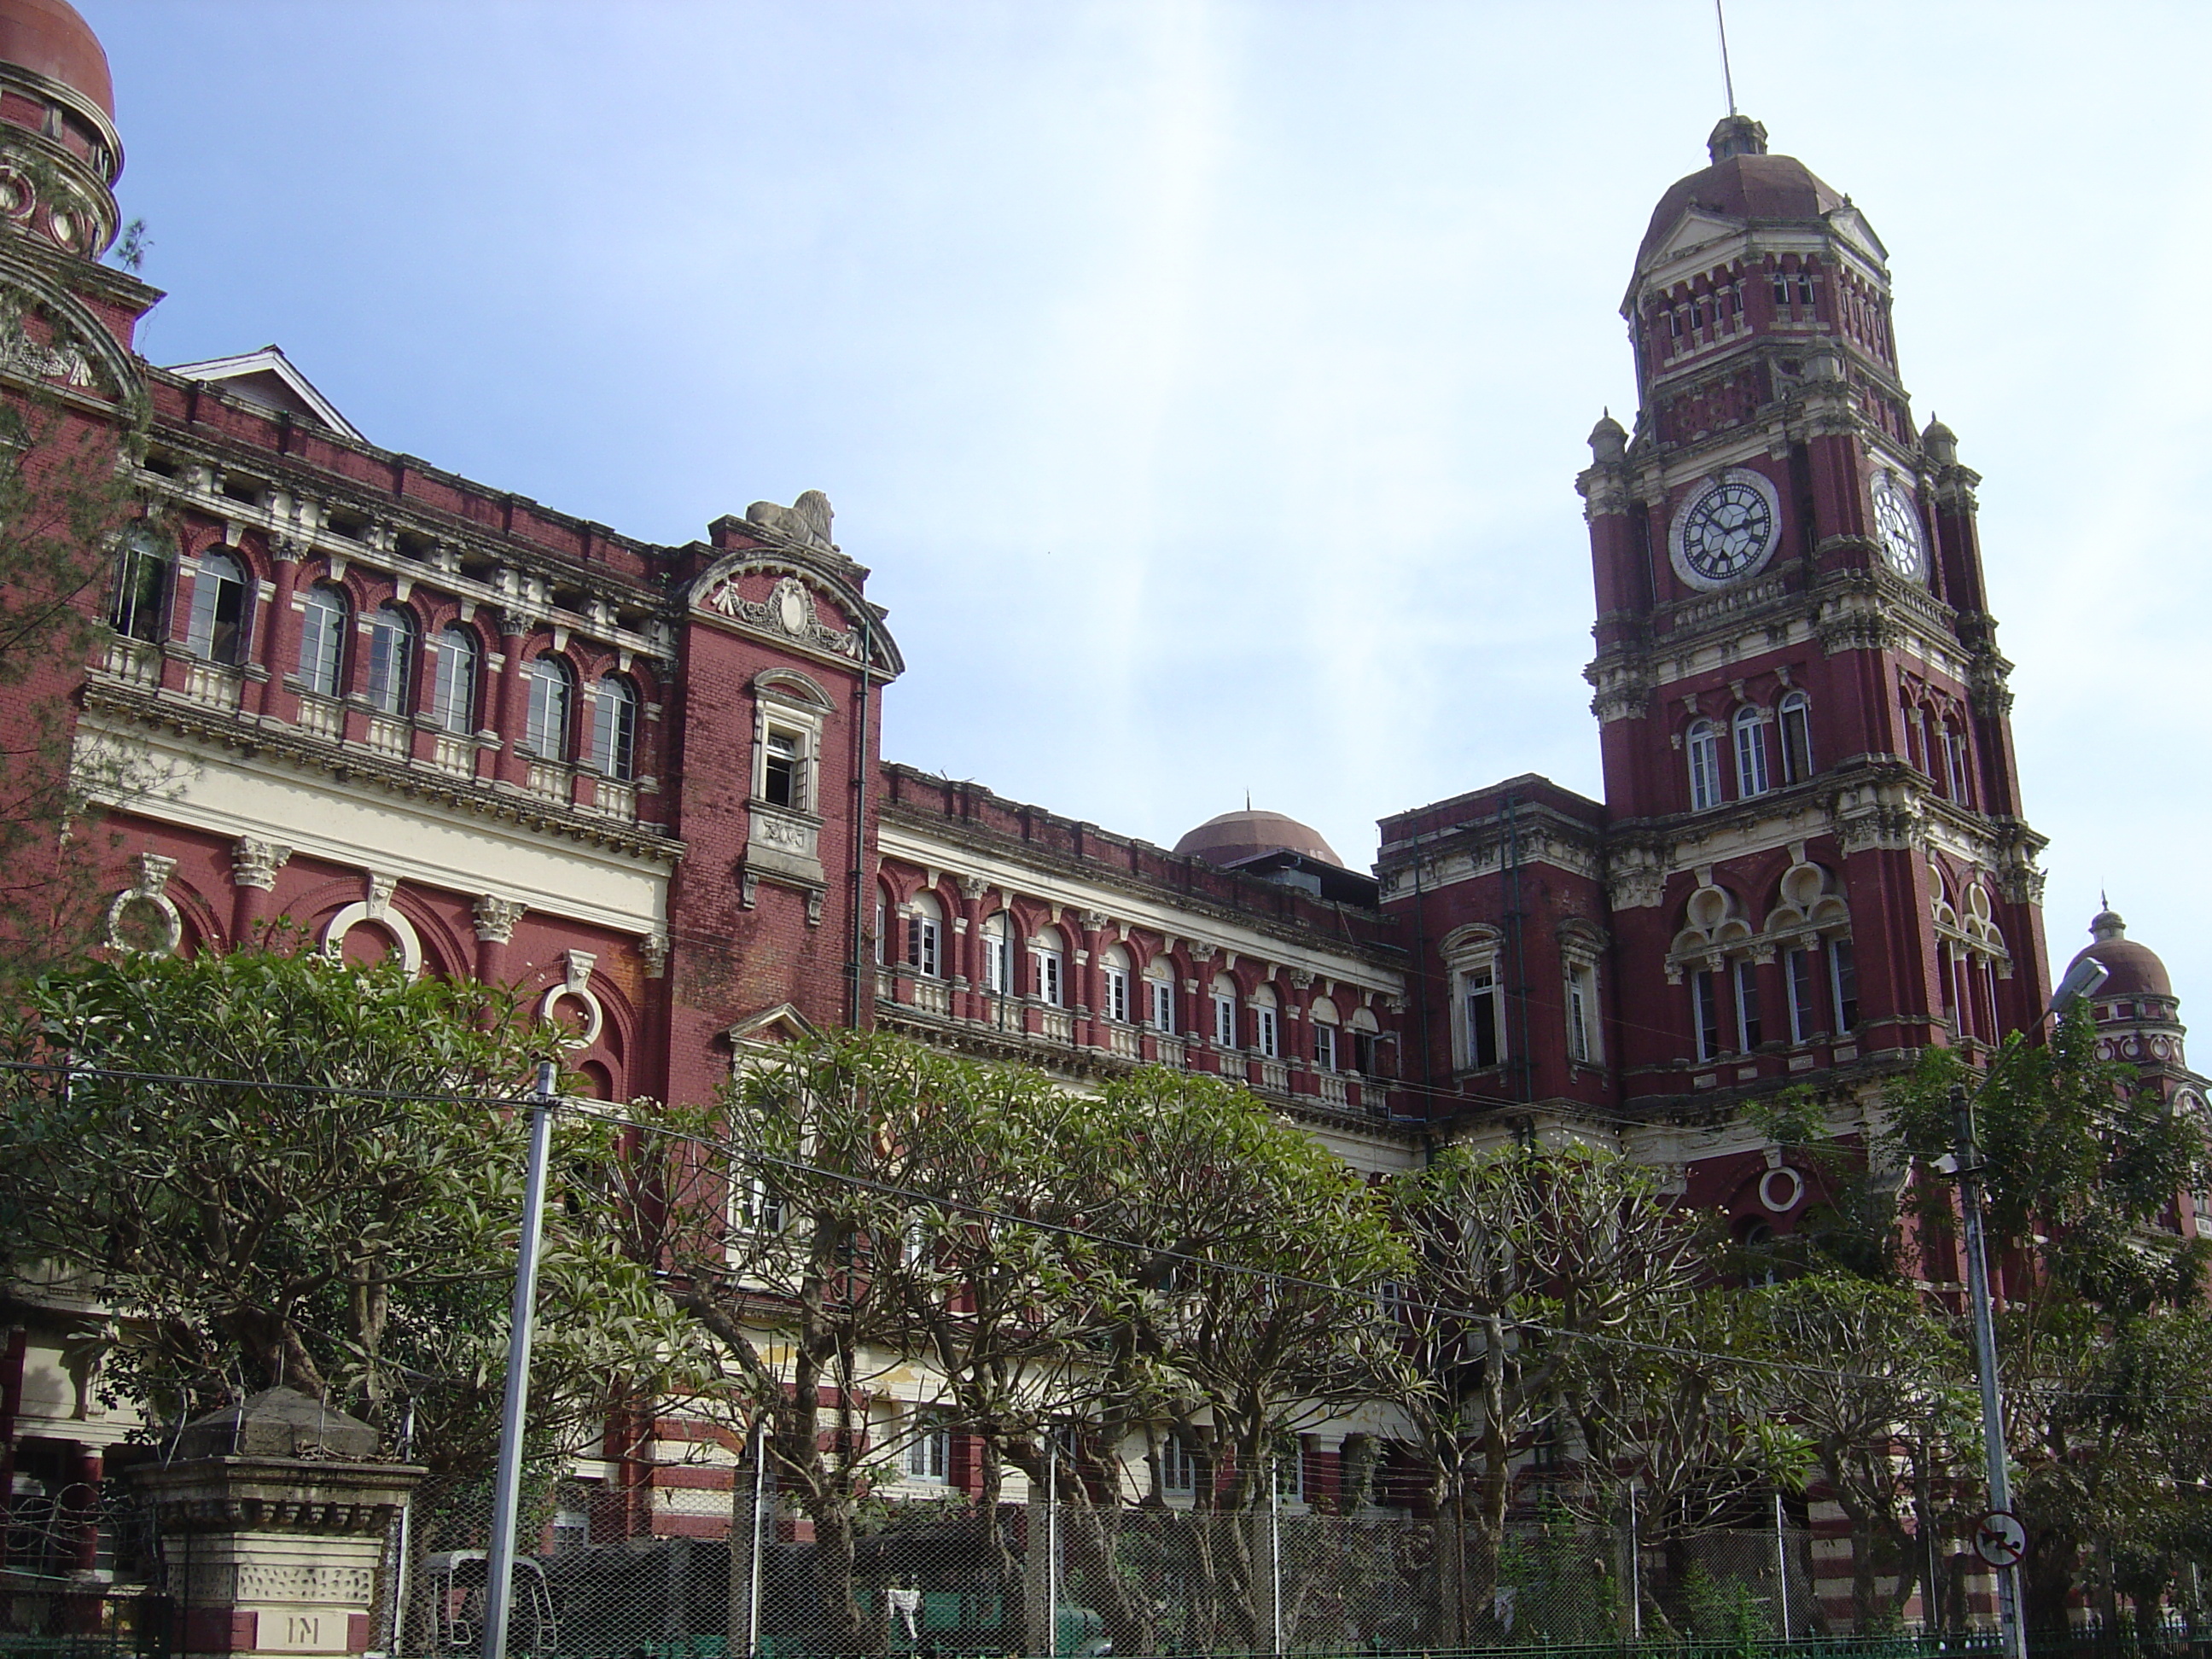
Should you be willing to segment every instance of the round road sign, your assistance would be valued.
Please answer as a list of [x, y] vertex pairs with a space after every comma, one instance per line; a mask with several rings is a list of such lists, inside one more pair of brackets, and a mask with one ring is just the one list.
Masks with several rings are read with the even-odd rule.
[[2024, 1526], [2014, 1514], [2003, 1511], [1990, 1511], [1981, 1516], [1976, 1522], [1972, 1545], [1981, 1559], [1992, 1566], [2006, 1569], [2018, 1565], [2027, 1552], [2027, 1538]]

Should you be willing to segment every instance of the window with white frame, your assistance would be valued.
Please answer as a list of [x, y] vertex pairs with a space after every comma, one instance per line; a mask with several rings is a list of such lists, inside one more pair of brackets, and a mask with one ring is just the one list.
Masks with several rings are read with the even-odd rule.
[[1276, 1453], [1273, 1460], [1274, 1492], [1277, 1498], [1283, 1503], [1301, 1503], [1305, 1498], [1303, 1443], [1293, 1441]]
[[907, 926], [907, 960], [908, 967], [920, 975], [934, 978], [942, 975], [943, 911], [937, 899], [927, 892], [918, 892], [906, 907]]
[[625, 676], [609, 675], [598, 681], [592, 714], [591, 744], [592, 763], [604, 776], [618, 781], [627, 781], [635, 775], [639, 696], [633, 684]]
[[1112, 945], [1102, 953], [1100, 962], [1101, 969], [1102, 1012], [1107, 1019], [1126, 1024], [1130, 1019], [1130, 967], [1127, 954], [1120, 945]]
[[1571, 1059], [1577, 1063], [1595, 1064], [1600, 1058], [1595, 964], [1588, 962], [1570, 960], [1566, 967], [1565, 988], [1568, 1052]]
[[1145, 975], [1146, 1019], [1153, 1030], [1163, 1033], [1173, 1033], [1176, 1029], [1174, 967], [1166, 957], [1156, 957], [1148, 966]]
[[1764, 1038], [1756, 963], [1747, 958], [1738, 960], [1734, 965], [1738, 1049], [1747, 1054], [1760, 1047]]
[[574, 691], [574, 672], [564, 659], [550, 653], [539, 655], [529, 665], [526, 744], [531, 753], [543, 760], [564, 761], [568, 758]]
[[1376, 1049], [1380, 1036], [1379, 1025], [1370, 1008], [1363, 1006], [1354, 1009], [1349, 1025], [1350, 1052], [1349, 1058], [1351, 1067], [1356, 1073], [1377, 1074]]
[[[305, 690], [324, 696], [335, 698], [342, 690], [344, 638], [349, 611], [343, 592], [329, 584], [317, 584], [308, 589], [302, 601], [302, 619], [297, 675]], [[198, 619], [196, 602], [195, 626]]]
[[1279, 1058], [1280, 1051], [1279, 1017], [1272, 990], [1264, 985], [1256, 988], [1250, 1000], [1253, 1019], [1253, 1047], [1261, 1056], [1270, 1059]]
[[1809, 697], [1802, 690], [1794, 690], [1783, 696], [1777, 708], [1784, 781], [1792, 784], [1805, 781], [1814, 772], [1809, 721]]
[[432, 718], [440, 729], [454, 735], [469, 735], [477, 726], [477, 690], [480, 653], [477, 635], [469, 629], [457, 623], [444, 629], [434, 642], [434, 670], [432, 678]]
[[950, 1480], [951, 1466], [951, 1413], [939, 1407], [919, 1407], [910, 1413], [902, 1462], [905, 1479], [916, 1483], [943, 1484]]
[[1198, 1460], [1189, 1443], [1180, 1431], [1170, 1431], [1163, 1439], [1160, 1452], [1161, 1485], [1164, 1495], [1170, 1497], [1192, 1498], [1195, 1496], [1198, 1484]]
[[796, 810], [805, 810], [805, 736], [793, 729], [771, 725], [763, 732], [762, 771], [758, 798], [770, 805]]
[[1339, 1035], [1337, 1028], [1332, 1024], [1316, 1024], [1313, 1029], [1314, 1063], [1319, 1070], [1334, 1072], [1339, 1069]]
[[1505, 1052], [1502, 988], [1499, 984], [1495, 960], [1483, 960], [1461, 971], [1462, 1065], [1468, 1069], [1485, 1069], [1502, 1064]]
[[1692, 723], [1685, 736], [1692, 810], [1700, 811], [1720, 805], [1722, 795], [1717, 732], [1711, 720], [1701, 719]]
[[1211, 994], [1216, 1046], [1233, 1050], [1240, 1046], [1237, 1018], [1237, 997], [1233, 982], [1225, 975], [1216, 975]]
[[1719, 976], [1715, 971], [1701, 969], [1691, 975], [1691, 988], [1698, 1059], [1704, 1061], [1717, 1059], [1723, 1051], [1725, 1040], [1722, 1019], [1722, 1005]]
[[1949, 797], [1954, 802], [1963, 805], [1970, 804], [1970, 784], [1969, 752], [1966, 735], [1948, 720], [1942, 727], [1942, 741], [1945, 766], [1946, 785]]
[[740, 1175], [732, 1187], [732, 1223], [735, 1231], [764, 1237], [782, 1233], [790, 1220], [785, 1200], [763, 1174]]
[[110, 625], [118, 635], [159, 645], [167, 636], [167, 607], [174, 552], [172, 543], [146, 525], [136, 526], [125, 538], [119, 550], [116, 580], [110, 611]]
[[215, 663], [235, 665], [245, 661], [247, 642], [248, 582], [244, 565], [224, 551], [203, 554], [194, 577], [186, 631], [186, 649], [193, 655]]
[[1007, 912], [1000, 911], [988, 917], [983, 924], [983, 972], [985, 990], [1003, 995], [1011, 990], [1012, 963], [1012, 921]]
[[1308, 1007], [1306, 1016], [1313, 1029], [1310, 1047], [1312, 1061], [1317, 1069], [1334, 1072], [1340, 1069], [1342, 1047], [1339, 1028], [1340, 1022], [1339, 1012], [1333, 999], [1325, 994], [1314, 996]]
[[1054, 1007], [1065, 1006], [1065, 947], [1058, 928], [1048, 926], [1042, 928], [1032, 942], [1031, 955], [1036, 998], [1041, 1002]]
[[1790, 1042], [1800, 1045], [1811, 1038], [1818, 1026], [1818, 1006], [1814, 981], [1814, 959], [1813, 951], [1799, 948], [1784, 953], [1784, 968], [1788, 994]]
[[1839, 1035], [1854, 1030], [1858, 1023], [1858, 1003], [1852, 941], [1847, 939], [1831, 939], [1828, 947], [1829, 965], [1836, 1032]]
[[397, 605], [386, 604], [371, 614], [368, 621], [368, 655], [366, 690], [367, 700], [378, 710], [392, 715], [409, 713], [415, 657], [416, 627], [412, 615]]
[[1766, 738], [1767, 711], [1749, 706], [1739, 710], [1734, 722], [1739, 799], [1750, 799], [1767, 793], [1770, 788], [1769, 761]]

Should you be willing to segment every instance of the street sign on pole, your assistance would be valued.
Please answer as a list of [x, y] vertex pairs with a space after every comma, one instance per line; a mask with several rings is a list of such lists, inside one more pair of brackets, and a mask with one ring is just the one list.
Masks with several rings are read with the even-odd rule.
[[1977, 1554], [1988, 1565], [2002, 1570], [2017, 1566], [2027, 1553], [2027, 1535], [2022, 1522], [2008, 1511], [1995, 1510], [1982, 1515], [1976, 1522], [1972, 1540]]

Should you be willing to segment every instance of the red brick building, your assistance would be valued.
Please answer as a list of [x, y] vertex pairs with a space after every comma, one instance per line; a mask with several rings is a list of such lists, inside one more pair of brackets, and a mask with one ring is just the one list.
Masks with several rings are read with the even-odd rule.
[[[720, 519], [687, 545], [658, 546], [373, 445], [276, 349], [164, 368], [137, 356], [132, 330], [157, 294], [106, 264], [123, 153], [100, 46], [61, 0], [3, 0], [0, 18], [0, 273], [15, 307], [0, 368], [98, 425], [148, 410], [135, 465], [148, 513], [118, 546], [105, 651], [75, 683], [33, 688], [72, 708], [79, 753], [150, 756], [172, 782], [116, 805], [124, 838], [110, 920], [134, 942], [182, 951], [242, 942], [281, 917], [346, 954], [397, 951], [422, 971], [512, 980], [577, 1029], [579, 1064], [605, 1097], [700, 1096], [727, 1074], [738, 1043], [785, 1030], [885, 1022], [936, 1042], [1082, 1074], [1153, 1062], [1236, 1074], [1363, 1168], [1407, 1167], [1433, 1138], [1572, 1133], [1626, 1148], [1756, 1238], [1790, 1230], [1816, 1183], [1737, 1121], [1747, 1096], [1809, 1083], [1848, 1131], [1923, 1045], [1986, 1045], [2039, 1018], [2048, 995], [2034, 832], [2024, 819], [1968, 471], [1948, 428], [1916, 426], [1899, 370], [1885, 249], [1862, 212], [1739, 117], [1715, 130], [1710, 165], [1666, 191], [1637, 252], [1625, 301], [1642, 402], [1632, 429], [1601, 420], [1581, 478], [1597, 597], [1594, 684], [1606, 800], [1522, 776], [1384, 819], [1374, 875], [1351, 871], [1309, 830], [1266, 813], [1228, 812], [1169, 850], [884, 761], [878, 737], [903, 659], [820, 494]], [[59, 1354], [17, 1330], [0, 1439], [64, 1473], [117, 1435]], [[2178, 1087], [2198, 1102], [2162, 969], [2112, 1016], [2126, 1040], [2166, 1043]]]

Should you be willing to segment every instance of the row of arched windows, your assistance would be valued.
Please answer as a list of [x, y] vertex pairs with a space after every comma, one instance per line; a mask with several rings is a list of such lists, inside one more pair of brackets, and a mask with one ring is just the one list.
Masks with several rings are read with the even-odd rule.
[[1704, 811], [1721, 805], [1728, 798], [1722, 750], [1725, 742], [1732, 756], [1735, 799], [1753, 799], [1811, 777], [1814, 769], [1808, 696], [1800, 690], [1786, 693], [1772, 709], [1746, 704], [1726, 723], [1702, 717], [1691, 723], [1684, 736], [1692, 811]]
[[[376, 711], [396, 717], [422, 714], [440, 730], [456, 736], [470, 736], [483, 724], [483, 644], [473, 628], [455, 622], [424, 642], [413, 611], [388, 601], [368, 614], [358, 629], [351, 598], [336, 584], [320, 581], [304, 590], [295, 676], [304, 694], [336, 700], [352, 684], [353, 649], [365, 650], [361, 696]], [[524, 746], [537, 758], [568, 763], [580, 761], [608, 777], [629, 780], [635, 771], [641, 696], [632, 679], [618, 672], [600, 677], [592, 689], [588, 730], [580, 725], [579, 679], [574, 667], [558, 653], [545, 652], [526, 666], [529, 697]], [[198, 559], [184, 612], [184, 649], [216, 665], [241, 666], [250, 650], [252, 581], [241, 560], [232, 551], [215, 550]], [[150, 644], [167, 643], [175, 561], [165, 539], [143, 529], [127, 538], [121, 552], [109, 623], [118, 634]]]

